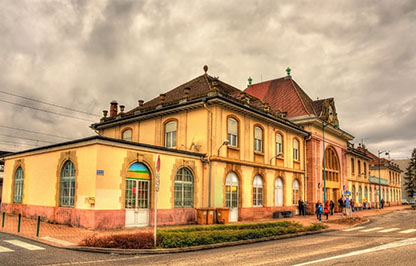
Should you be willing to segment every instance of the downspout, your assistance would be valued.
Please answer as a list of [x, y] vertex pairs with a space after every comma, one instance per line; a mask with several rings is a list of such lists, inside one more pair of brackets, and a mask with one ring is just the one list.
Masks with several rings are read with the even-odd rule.
[[212, 176], [212, 164], [211, 160], [212, 152], [212, 111], [208, 108], [206, 103], [204, 103], [204, 108], [208, 111], [209, 115], [208, 121], [207, 122], [208, 132], [209, 148], [208, 163], [209, 167], [209, 171], [208, 176], [209, 174], [208, 187], [208, 208], [211, 208], [211, 186], [212, 180], [211, 182]]
[[311, 140], [311, 135], [308, 135], [308, 136], [304, 138], [304, 147], [303, 151], [304, 155], [304, 181], [303, 200], [308, 202], [307, 199], [307, 165], [306, 149], [306, 145], [308, 140]]

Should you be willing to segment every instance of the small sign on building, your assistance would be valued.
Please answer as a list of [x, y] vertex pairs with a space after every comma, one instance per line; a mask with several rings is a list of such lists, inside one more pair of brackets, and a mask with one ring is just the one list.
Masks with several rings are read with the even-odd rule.
[[104, 170], [97, 170], [96, 174], [99, 175], [104, 175]]

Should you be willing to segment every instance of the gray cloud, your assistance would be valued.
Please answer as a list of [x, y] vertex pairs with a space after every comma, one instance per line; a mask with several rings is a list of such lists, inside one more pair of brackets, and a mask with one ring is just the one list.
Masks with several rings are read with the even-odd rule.
[[[130, 108], [136, 107], [138, 99], [148, 100], [201, 74], [203, 65], [208, 64], [210, 73], [243, 90], [250, 75], [257, 82], [283, 76], [285, 67], [290, 66], [294, 78], [312, 98], [334, 97], [342, 128], [356, 136], [356, 143], [362, 139], [371, 150], [390, 149], [394, 157], [407, 157], [415, 145], [416, 117], [414, 84], [416, 75], [416, 54], [414, 29], [416, 25], [416, 1], [338, 1], [334, 2], [300, 1], [255, 1], [242, 5], [240, 1], [121, 1], [0, 1], [0, 86], [2, 90], [98, 114], [114, 99]], [[0, 123], [75, 138], [94, 134], [88, 127], [90, 123], [1, 103]], [[0, 145], [0, 149], [19, 149], [24, 148]], [[7, 98], [19, 103], [19, 99]], [[86, 118], [97, 118], [80, 115]]]

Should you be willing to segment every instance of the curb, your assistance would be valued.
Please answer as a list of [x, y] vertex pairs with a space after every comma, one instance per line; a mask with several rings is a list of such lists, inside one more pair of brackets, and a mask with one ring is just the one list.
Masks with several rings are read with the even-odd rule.
[[297, 237], [335, 231], [337, 231], [333, 229], [325, 229], [317, 231], [312, 231], [276, 236], [264, 238], [254, 239], [220, 243], [208, 245], [195, 246], [182, 248], [151, 249], [129, 249], [107, 248], [83, 247], [78, 246], [76, 247], [63, 247], [66, 249], [79, 251], [99, 253], [108, 253], [122, 255], [128, 255], [151, 254], [162, 254], [177, 253], [197, 251], [211, 249], [226, 247], [242, 245], [263, 242]]

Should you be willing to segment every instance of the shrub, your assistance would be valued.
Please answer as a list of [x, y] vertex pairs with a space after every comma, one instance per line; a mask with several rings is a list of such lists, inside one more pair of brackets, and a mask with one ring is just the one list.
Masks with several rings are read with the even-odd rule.
[[129, 234], [122, 234], [99, 237], [95, 235], [88, 237], [81, 241], [80, 245], [83, 246], [97, 247], [106, 248], [112, 248], [135, 249], [149, 249], [154, 247], [154, 240], [153, 233], [147, 232], [139, 232], [141, 233]]

